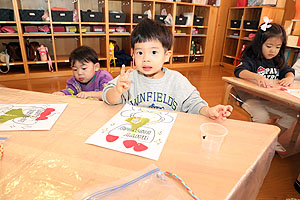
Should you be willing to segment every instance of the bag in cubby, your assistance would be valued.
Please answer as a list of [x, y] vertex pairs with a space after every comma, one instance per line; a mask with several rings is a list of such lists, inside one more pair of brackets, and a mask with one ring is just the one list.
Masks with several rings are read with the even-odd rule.
[[38, 61], [40, 58], [39, 54], [38, 49], [40, 45], [38, 42], [31, 42], [27, 45], [28, 53], [28, 59], [32, 61]]
[[262, 4], [263, 0], [248, 0], [248, 6], [260, 6]]
[[2, 44], [7, 47], [6, 48], [7, 53], [10, 57], [10, 61], [21, 61], [22, 59], [20, 46], [19, 42], [9, 42], [8, 44], [4, 43], [2, 43]]
[[1, 65], [0, 68], [0, 72], [3, 73], [8, 73], [10, 69], [9, 62], [10, 57], [9, 56], [7, 53], [6, 49], [5, 51], [1, 52], [0, 53], [0, 62], [5, 63], [6, 63], [6, 67], [7, 69], [3, 71]]

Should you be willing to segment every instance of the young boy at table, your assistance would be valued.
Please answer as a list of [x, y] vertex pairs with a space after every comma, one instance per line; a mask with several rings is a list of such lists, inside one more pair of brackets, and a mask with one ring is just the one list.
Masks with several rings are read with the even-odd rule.
[[135, 27], [131, 35], [131, 46], [133, 50], [134, 57], [134, 61], [136, 65], [136, 70], [130, 69], [126, 71], [123, 65], [120, 75], [110, 82], [103, 90], [103, 101], [109, 104], [129, 104], [138, 106], [177, 111], [196, 114], [200, 114], [215, 119], [224, 119], [230, 115], [232, 110], [231, 106], [218, 105], [213, 107], [209, 107], [206, 101], [201, 98], [199, 93], [195, 87], [188, 81], [188, 79], [178, 72], [163, 67], [164, 62], [168, 62], [171, 55], [171, 48], [173, 41], [173, 36], [171, 30], [163, 24], [149, 19], [145, 18]]
[[113, 79], [110, 73], [103, 69], [100, 69], [100, 65], [98, 61], [98, 57], [96, 52], [92, 48], [85, 46], [81, 46], [72, 51], [69, 60], [73, 72], [73, 76], [67, 81], [67, 88], [62, 90], [58, 92], [54, 92], [53, 94], [58, 95], [74, 95], [79, 98], [96, 98], [102, 101], [102, 92], [105, 84]]

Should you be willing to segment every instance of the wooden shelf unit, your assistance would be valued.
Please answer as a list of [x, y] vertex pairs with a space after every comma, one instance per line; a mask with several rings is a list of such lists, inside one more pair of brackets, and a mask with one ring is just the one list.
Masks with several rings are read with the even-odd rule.
[[[282, 23], [283, 16], [284, 12], [284, 8], [273, 7], [265, 6], [257, 6], [253, 7], [233, 7], [229, 8], [229, 12], [227, 22], [223, 47], [223, 51], [222, 56], [221, 65], [229, 69], [234, 69], [238, 62], [233, 63], [235, 59], [239, 61], [239, 57], [243, 44], [247, 45], [253, 39], [249, 39], [248, 36], [251, 33], [256, 33], [258, 29], [244, 29], [244, 20], [255, 20], [259, 21], [259, 25], [263, 23], [263, 17], [267, 15], [269, 19], [273, 19], [273, 22], [280, 24]], [[241, 24], [239, 28], [231, 28], [231, 20], [241, 20]], [[238, 36], [233, 36], [234, 32], [238, 34]]]
[[[158, 0], [105, 0], [101, 1], [95, 0], [77, 0], [74, 4], [72, 1], [56, 0], [34, 0], [34, 4], [31, 0], [4, 0], [0, 2], [0, 8], [9, 8], [14, 10], [15, 21], [0, 21], [0, 26], [8, 25], [17, 27], [18, 34], [0, 34], [1, 43], [0, 45], [0, 51], [6, 50], [2, 43], [19, 42], [22, 56], [22, 61], [10, 62], [11, 70], [5, 74], [0, 73], [0, 81], [10, 80], [72, 75], [71, 68], [68, 68], [68, 58], [72, 50], [82, 45], [90, 46], [95, 49], [98, 55], [101, 68], [105, 69], [111, 72], [119, 71], [119, 67], [114, 67], [110, 64], [109, 53], [109, 40], [115, 40], [120, 49], [124, 49], [126, 54], [132, 55], [132, 51], [130, 45], [130, 33], [137, 24], [133, 22], [133, 14], [141, 14], [150, 9], [153, 20], [155, 15], [160, 14], [162, 9], [166, 9], [173, 17], [173, 25], [167, 25], [173, 32], [177, 29], [186, 34], [174, 34], [174, 44], [172, 48], [173, 53], [169, 62], [164, 65], [170, 68], [183, 67], [196, 67], [209, 66], [213, 49], [215, 26], [217, 18], [218, 8], [206, 5], [201, 5], [186, 2], [174, 2]], [[40, 8], [51, 10], [52, 7], [68, 8], [71, 12], [74, 8], [78, 11], [79, 22], [60, 22], [52, 21], [52, 17], [51, 12], [49, 12], [50, 21], [20, 21], [19, 9], [32, 9], [36, 10]], [[54, 72], [49, 72], [47, 62], [28, 60], [26, 43], [36, 41], [48, 47], [51, 58], [53, 64]], [[204, 17], [204, 21], [203, 26], [197, 26], [175, 25], [176, 16], [189, 12]], [[102, 12], [103, 16], [103, 22], [82, 22], [80, 14], [80, 9], [85, 11], [89, 9], [98, 12]], [[125, 23], [115, 23], [109, 22], [109, 10], [114, 11], [121, 11], [126, 14], [126, 19]], [[40, 26], [49, 25], [51, 33], [25, 33], [24, 26]], [[77, 32], [72, 34], [68, 33], [65, 34], [53, 32], [53, 27], [58, 25], [69, 26], [76, 26]], [[203, 52], [198, 55], [190, 55], [191, 40], [198, 40], [202, 46]], [[82, 32], [82, 28], [95, 25], [104, 27], [104, 33], [86, 33]], [[125, 27], [129, 34], [115, 34], [109, 33], [109, 26], [121, 26]], [[192, 35], [192, 28], [199, 29], [199, 35]], [[5, 67], [5, 64], [0, 63], [0, 67]], [[132, 67], [132, 63], [126, 67]]]

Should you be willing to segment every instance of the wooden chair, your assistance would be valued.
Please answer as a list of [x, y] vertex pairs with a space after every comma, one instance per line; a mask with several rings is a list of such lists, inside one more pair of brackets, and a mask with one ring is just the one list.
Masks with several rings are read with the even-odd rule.
[[[250, 114], [240, 106], [240, 103], [231, 95], [233, 95], [238, 98], [238, 96], [236, 92], [232, 86], [231, 84], [226, 83], [225, 88], [225, 92], [223, 100], [223, 105], [231, 105], [235, 111], [236, 111], [242, 114], [248, 121], [252, 121]], [[273, 124], [273, 125], [277, 123], [280, 118], [278, 115], [270, 114], [270, 119], [268, 122], [268, 124]]]
[[246, 117], [247, 121], [252, 121], [251, 118], [250, 114], [240, 106], [240, 103], [232, 96], [233, 94], [236, 98], [238, 96], [236, 92], [232, 86], [231, 84], [226, 83], [225, 88], [225, 93], [223, 99], [223, 105], [230, 105], [234, 108], [232, 109], [240, 113], [244, 116]]

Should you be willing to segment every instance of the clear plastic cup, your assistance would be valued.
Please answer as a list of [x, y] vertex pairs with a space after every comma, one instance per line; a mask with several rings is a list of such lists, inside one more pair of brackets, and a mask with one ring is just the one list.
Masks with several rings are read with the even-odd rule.
[[204, 123], [200, 125], [201, 136], [202, 142], [202, 149], [207, 152], [214, 153], [215, 153], [219, 152], [220, 148], [225, 137], [228, 133], [228, 132], [227, 128], [219, 124], [215, 123]]

